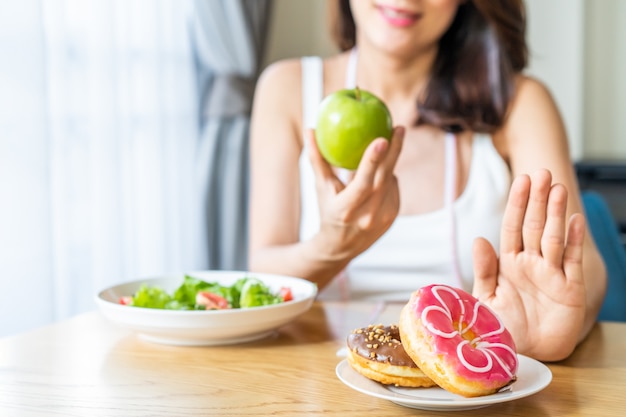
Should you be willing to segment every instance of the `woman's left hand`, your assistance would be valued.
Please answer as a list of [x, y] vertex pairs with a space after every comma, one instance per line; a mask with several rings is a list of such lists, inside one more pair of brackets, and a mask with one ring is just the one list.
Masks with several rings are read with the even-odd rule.
[[552, 185], [552, 177], [549, 171], [542, 170], [530, 176], [524, 175], [517, 177], [512, 185], [502, 224], [500, 253], [499, 258], [489, 242], [481, 238], [477, 239], [474, 245], [474, 264], [475, 282], [473, 292], [477, 298], [495, 310], [513, 336], [517, 346], [518, 352], [545, 361], [560, 360], [570, 355], [577, 343], [583, 326], [586, 309], [586, 297], [582, 266], [583, 244], [585, 230], [584, 217], [577, 213], [567, 220], [567, 189], [561, 184]]

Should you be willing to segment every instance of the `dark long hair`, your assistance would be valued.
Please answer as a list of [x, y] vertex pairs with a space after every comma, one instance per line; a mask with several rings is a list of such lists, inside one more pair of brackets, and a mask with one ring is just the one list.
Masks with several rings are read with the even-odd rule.
[[[438, 52], [424, 95], [417, 103], [419, 118], [417, 123], [433, 125], [452, 132], [467, 130], [490, 133], [503, 125], [509, 105], [515, 91], [515, 76], [527, 66], [528, 52], [525, 38], [526, 28], [525, 6], [522, 0], [467, 0], [460, 5], [450, 27], [440, 40]], [[356, 46], [356, 29], [348, 0], [329, 0], [331, 35], [340, 50], [344, 51]]]

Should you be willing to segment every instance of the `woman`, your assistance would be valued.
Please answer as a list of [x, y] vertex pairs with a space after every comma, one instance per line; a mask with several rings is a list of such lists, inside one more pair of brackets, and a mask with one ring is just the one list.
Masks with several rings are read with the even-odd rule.
[[[267, 68], [257, 86], [251, 128], [250, 270], [297, 275], [318, 283], [323, 295], [344, 291], [352, 298], [407, 299], [411, 291], [435, 281], [463, 287], [497, 311], [515, 338], [519, 352], [545, 361], [566, 358], [591, 329], [603, 300], [606, 283], [604, 265], [586, 228], [564, 127], [554, 102], [544, 85], [522, 73], [527, 61], [524, 12], [522, 1], [456, 0], [354, 0], [328, 3], [337, 6], [336, 41], [343, 52], [319, 62], [314, 58], [281, 61]], [[356, 171], [348, 173], [330, 167], [319, 154], [314, 140], [315, 110], [322, 96], [357, 85], [385, 100], [396, 126], [391, 142], [379, 138], [370, 145]]]

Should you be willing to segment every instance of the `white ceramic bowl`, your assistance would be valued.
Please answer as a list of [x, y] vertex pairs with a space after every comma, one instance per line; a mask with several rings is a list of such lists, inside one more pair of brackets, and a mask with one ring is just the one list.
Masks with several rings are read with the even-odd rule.
[[305, 312], [310, 308], [317, 294], [317, 286], [309, 281], [294, 277], [238, 271], [193, 271], [186, 274], [210, 282], [218, 282], [223, 285], [231, 285], [238, 279], [246, 276], [261, 279], [272, 291], [278, 291], [282, 286], [290, 287], [294, 297], [292, 301], [273, 305], [249, 308], [222, 310], [202, 310], [182, 311], [134, 307], [119, 304], [119, 297], [133, 295], [141, 285], [159, 286], [171, 294], [183, 281], [184, 275], [147, 278], [120, 284], [100, 291], [96, 296], [96, 303], [103, 315], [116, 324], [135, 331], [143, 338], [158, 343], [178, 345], [222, 345], [246, 342], [266, 337], [278, 328]]

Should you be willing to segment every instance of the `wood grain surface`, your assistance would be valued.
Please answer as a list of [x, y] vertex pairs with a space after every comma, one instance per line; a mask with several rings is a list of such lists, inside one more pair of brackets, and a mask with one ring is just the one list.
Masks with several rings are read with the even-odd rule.
[[0, 340], [0, 416], [91, 416], [294, 416], [336, 415], [347, 416], [477, 416], [623, 416], [626, 408], [626, 323], [600, 323], [567, 361], [547, 364], [553, 373], [553, 381], [546, 389], [529, 397], [472, 411], [443, 412], [415, 410], [357, 392], [343, 384], [335, 374], [335, 367], [343, 359], [339, 354], [348, 332], [371, 322], [389, 324], [397, 321], [401, 306], [370, 303], [315, 303], [311, 310], [265, 339], [240, 345], [209, 347], [182, 347], [154, 344], [108, 322], [96, 311], [34, 331]]

